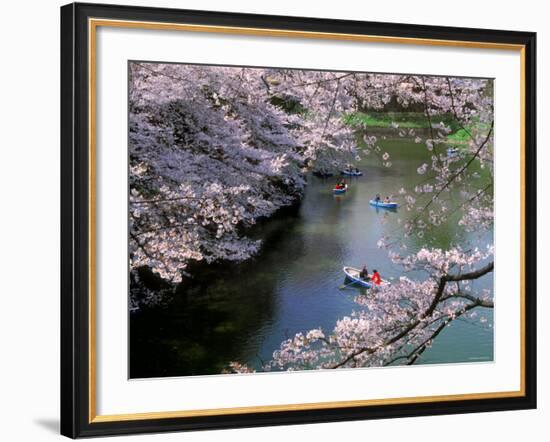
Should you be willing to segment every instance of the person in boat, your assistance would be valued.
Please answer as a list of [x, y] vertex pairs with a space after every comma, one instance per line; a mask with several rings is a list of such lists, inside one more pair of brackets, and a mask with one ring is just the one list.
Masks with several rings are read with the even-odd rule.
[[346, 183], [344, 179], [342, 179], [336, 186], [337, 189], [344, 189], [346, 185]]
[[380, 194], [376, 194], [375, 200], [377, 203], [381, 201], [381, 199]]
[[389, 197], [387, 195], [384, 200], [384, 204], [385, 203], [387, 204], [391, 202]]
[[375, 269], [372, 274], [371, 279], [376, 285], [380, 285], [382, 281], [381, 277], [377, 270]]
[[366, 281], [369, 280], [368, 270], [366, 264], [364, 264], [361, 270], [359, 275], [361, 279]]

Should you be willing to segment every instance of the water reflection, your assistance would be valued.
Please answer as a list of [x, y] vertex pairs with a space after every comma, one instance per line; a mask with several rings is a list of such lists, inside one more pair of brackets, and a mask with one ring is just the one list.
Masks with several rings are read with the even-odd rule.
[[[268, 360], [281, 341], [298, 332], [320, 327], [328, 331], [332, 329], [336, 321], [359, 307], [352, 300], [361, 291], [353, 286], [342, 288], [344, 277], [342, 266], [367, 264], [369, 269], [377, 268], [384, 278], [399, 278], [403, 270], [390, 261], [386, 251], [377, 247], [377, 240], [385, 234], [400, 235], [405, 209], [389, 210], [370, 206], [368, 201], [378, 193], [383, 197], [397, 194], [398, 188], [414, 186], [419, 179], [416, 170], [430, 155], [412, 141], [387, 139], [381, 143], [391, 156], [393, 165], [388, 170], [367, 157], [360, 166], [365, 175], [358, 178], [346, 178], [349, 188], [345, 195], [333, 196], [332, 189], [340, 177], [325, 179], [310, 177], [304, 201], [296, 212], [261, 224], [252, 234], [265, 240], [261, 254], [256, 258], [238, 265], [212, 267], [198, 273], [191, 287], [178, 295], [168, 305], [145, 310], [131, 316], [131, 377], [176, 376], [220, 373], [230, 361], [245, 362], [255, 367]], [[457, 321], [441, 334], [431, 349], [424, 353], [422, 363], [493, 360], [492, 314], [491, 310], [481, 313], [488, 318], [484, 326]], [[492, 242], [492, 232], [478, 234], [464, 232], [457, 224], [461, 214], [458, 210], [450, 222], [424, 238], [413, 236], [405, 241], [410, 252], [424, 245], [444, 248], [469, 241], [482, 245]], [[492, 289], [492, 273], [474, 282], [475, 287]]]

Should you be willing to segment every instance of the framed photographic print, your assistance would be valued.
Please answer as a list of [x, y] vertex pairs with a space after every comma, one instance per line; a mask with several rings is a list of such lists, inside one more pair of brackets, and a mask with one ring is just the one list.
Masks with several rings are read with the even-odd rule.
[[73, 437], [288, 424], [535, 408], [536, 404], [535, 33], [89, 4], [72, 4], [61, 7], [61, 351], [61, 433]]

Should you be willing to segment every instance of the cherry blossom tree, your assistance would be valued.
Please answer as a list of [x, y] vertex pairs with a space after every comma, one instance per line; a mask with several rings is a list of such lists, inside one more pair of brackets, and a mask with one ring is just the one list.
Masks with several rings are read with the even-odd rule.
[[[130, 67], [130, 263], [134, 279], [138, 268], [146, 266], [172, 284], [181, 281], [191, 260], [210, 262], [221, 260], [242, 261], [256, 254], [262, 243], [247, 238], [247, 228], [284, 206], [296, 203], [302, 197], [309, 170], [337, 170], [372, 154], [384, 167], [391, 167], [391, 156], [380, 147], [378, 137], [366, 123], [354, 128], [345, 123], [345, 116], [362, 109], [383, 110], [393, 101], [404, 109], [410, 106], [423, 109], [427, 131], [400, 128], [398, 121], [391, 124], [396, 135], [409, 138], [430, 152], [430, 160], [417, 165], [418, 183], [411, 188], [396, 189], [394, 196], [402, 203], [400, 231], [380, 238], [379, 244], [404, 271], [423, 270], [424, 279], [403, 277], [393, 284], [356, 298], [358, 310], [336, 322], [333, 331], [316, 329], [302, 332], [284, 342], [263, 369], [280, 370], [351, 367], [415, 363], [448, 324], [459, 318], [484, 321], [478, 310], [494, 308], [492, 292], [477, 289], [472, 282], [494, 271], [492, 243], [451, 245], [446, 251], [427, 246], [410, 253], [405, 238], [415, 236], [421, 241], [445, 223], [456, 222], [462, 229], [478, 232], [491, 230], [493, 221], [493, 122], [492, 81], [485, 79], [276, 69], [222, 67], [131, 62]], [[447, 151], [449, 133], [459, 130], [466, 136], [459, 155], [449, 155]], [[228, 371], [249, 373], [252, 369], [238, 362], [231, 362]], [[457, 222], [454, 213], [463, 213]]]
[[[289, 79], [285, 71], [162, 64], [131, 63], [130, 68], [130, 147], [130, 261], [132, 269], [147, 265], [167, 281], [180, 282], [188, 260], [244, 260], [257, 252], [260, 244], [247, 238], [244, 230], [261, 218], [270, 216], [281, 207], [294, 203], [302, 196], [307, 169], [318, 163], [329, 163], [332, 168], [340, 166], [354, 150], [353, 132], [337, 117], [335, 99], [324, 107], [319, 104], [315, 113], [305, 108], [290, 112], [284, 108], [297, 99], [288, 90], [273, 91], [277, 84], [288, 84]], [[335, 96], [344, 97], [336, 82], [329, 82]], [[303, 82], [318, 81], [307, 76]]]
[[[423, 143], [432, 154], [430, 162], [418, 166], [419, 182], [413, 189], [399, 189], [406, 210], [411, 215], [404, 219], [401, 240], [388, 236], [380, 239], [378, 247], [387, 248], [392, 261], [401, 265], [404, 271], [422, 270], [429, 276], [421, 281], [402, 276], [397, 283], [370, 292], [367, 296], [357, 296], [355, 300], [363, 308], [339, 320], [331, 332], [316, 329], [301, 333], [283, 342], [264, 369], [271, 370], [381, 366], [397, 364], [414, 364], [446, 327], [459, 318], [486, 322], [485, 316], [479, 314], [478, 310], [495, 308], [491, 290], [476, 290], [472, 282], [492, 272], [494, 267], [492, 242], [480, 248], [474, 244], [456, 245], [446, 250], [424, 247], [415, 253], [408, 253], [404, 237], [415, 235], [421, 238], [448, 221], [459, 208], [465, 213], [457, 223], [466, 230], [479, 232], [491, 229], [493, 220], [492, 175], [493, 108], [489, 82], [485, 80], [408, 76], [394, 82], [388, 78], [376, 79], [376, 89], [385, 91], [386, 97], [393, 95], [402, 103], [422, 103], [429, 128], [427, 136], [423, 138], [412, 131], [401, 130], [396, 122], [393, 126], [400, 136], [414, 137], [416, 143]], [[467, 134], [468, 140], [461, 156], [448, 155], [445, 148], [447, 136], [452, 129], [443, 123], [434, 121], [434, 116], [452, 115], [455, 125]], [[237, 372], [252, 371], [249, 367], [242, 365], [233, 366], [231, 370]], [[458, 193], [461, 197], [455, 207], [449, 195]], [[480, 179], [479, 169], [487, 169], [484, 179]], [[386, 166], [389, 161], [387, 154], [381, 154]], [[376, 151], [376, 139], [370, 138], [371, 143]]]

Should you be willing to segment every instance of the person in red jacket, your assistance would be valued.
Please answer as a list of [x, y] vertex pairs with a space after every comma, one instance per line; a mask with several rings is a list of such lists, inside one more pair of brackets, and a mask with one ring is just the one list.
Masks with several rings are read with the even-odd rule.
[[380, 285], [382, 281], [381, 277], [377, 270], [374, 270], [372, 276], [371, 274], [371, 279], [376, 285]]

